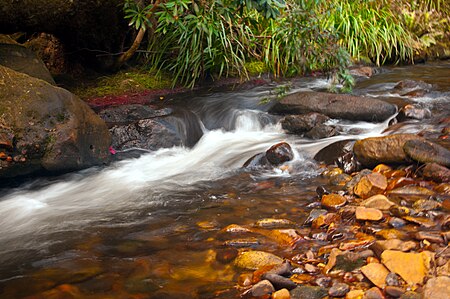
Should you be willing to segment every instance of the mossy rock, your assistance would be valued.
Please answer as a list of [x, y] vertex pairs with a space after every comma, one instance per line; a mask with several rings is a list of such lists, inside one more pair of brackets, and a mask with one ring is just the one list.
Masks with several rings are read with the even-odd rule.
[[112, 140], [106, 125], [85, 103], [67, 90], [53, 86], [46, 82], [0, 65], [0, 119], [0, 135], [5, 145], [0, 146], [0, 151], [4, 152], [8, 158], [0, 162], [0, 177], [6, 178], [30, 174], [38, 171], [63, 172], [80, 169], [107, 162], [110, 155], [108, 149]]

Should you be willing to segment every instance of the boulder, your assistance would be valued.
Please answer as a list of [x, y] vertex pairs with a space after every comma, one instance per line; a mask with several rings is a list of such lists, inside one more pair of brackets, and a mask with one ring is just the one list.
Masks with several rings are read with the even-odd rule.
[[28, 49], [23, 46], [16, 44], [0, 44], [0, 64], [15, 71], [23, 73], [36, 78], [44, 80], [53, 85], [56, 85], [49, 71], [41, 59], [37, 57], [36, 53]]
[[306, 133], [305, 136], [306, 137], [310, 138], [315, 140], [335, 136], [338, 134], [334, 126], [333, 126], [322, 124], [316, 126]]
[[7, 158], [1, 162], [0, 177], [12, 177], [30, 174], [42, 170], [52, 172], [65, 172], [102, 164], [109, 160], [110, 154], [108, 150], [111, 141], [111, 137], [105, 124], [84, 102], [68, 91], [54, 86], [44, 81], [2, 66], [0, 66], [0, 115], [0, 135], [4, 145], [2, 149]]
[[408, 104], [401, 108], [396, 118], [400, 122], [406, 121], [406, 120], [410, 119], [414, 119], [419, 120], [426, 119], [431, 117], [431, 112], [429, 109], [425, 108], [421, 108], [414, 105]]
[[353, 151], [356, 157], [361, 164], [368, 167], [373, 167], [380, 163], [391, 164], [389, 163], [398, 164], [409, 162], [409, 158], [404, 151], [403, 147], [408, 140], [425, 140], [421, 137], [413, 134], [394, 134], [396, 135], [391, 135], [379, 137], [374, 137], [358, 140], [353, 147]]
[[394, 114], [397, 110], [396, 106], [375, 98], [361, 97], [349, 95], [306, 91], [301, 91], [289, 95], [280, 100], [271, 108], [269, 112], [277, 114], [303, 114], [311, 112], [321, 113], [333, 118], [367, 121], [382, 121], [387, 119]]
[[450, 167], [450, 150], [447, 149], [440, 145], [427, 140], [421, 139], [416, 139], [414, 140], [409, 140], [404, 144], [403, 149], [406, 154], [411, 158], [416, 161], [423, 163], [435, 163], [446, 166], [446, 167]]
[[64, 74], [70, 71], [69, 66], [66, 60], [65, 54], [66, 52], [63, 45], [60, 40], [51, 34], [44, 33], [40, 33], [27, 41], [24, 45], [28, 48], [34, 51], [38, 56], [44, 63], [52, 75], [59, 75]]
[[423, 299], [449, 298], [450, 296], [450, 277], [444, 276], [437, 276], [439, 277], [434, 277], [428, 280], [424, 288], [423, 297]]
[[282, 119], [281, 122], [282, 128], [289, 133], [296, 134], [302, 134], [308, 132], [316, 126], [324, 123], [330, 119], [330, 118], [325, 115], [318, 113], [312, 112], [307, 114], [299, 115], [289, 115]]

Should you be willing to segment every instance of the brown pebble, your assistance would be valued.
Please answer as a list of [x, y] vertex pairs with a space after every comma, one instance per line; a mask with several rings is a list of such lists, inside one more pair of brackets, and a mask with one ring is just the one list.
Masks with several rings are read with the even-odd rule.
[[387, 181], [385, 176], [379, 173], [375, 172], [365, 176], [358, 182], [354, 188], [354, 193], [362, 198], [368, 198], [374, 195], [383, 193], [383, 192], [387, 187]]
[[395, 298], [397, 298], [401, 296], [405, 291], [403, 288], [395, 286], [386, 286], [385, 290], [386, 294], [387, 294]]
[[426, 240], [432, 243], [443, 243], [444, 241], [443, 237], [437, 232], [432, 232], [420, 231], [414, 234], [414, 238], [418, 240]]
[[379, 221], [383, 218], [383, 214], [380, 210], [372, 208], [358, 207], [357, 206], [355, 214], [357, 220]]
[[385, 299], [385, 297], [379, 288], [375, 287], [372, 288], [368, 290], [364, 293], [363, 299]]
[[322, 198], [321, 202], [322, 206], [326, 208], [337, 209], [345, 205], [346, 203], [346, 199], [342, 195], [336, 194], [333, 193], [333, 194], [324, 195]]
[[281, 289], [272, 294], [272, 299], [290, 299], [291, 297], [289, 291], [286, 289]]
[[272, 284], [267, 280], [262, 280], [256, 284], [251, 288], [251, 292], [252, 296], [256, 297], [268, 295], [274, 292], [275, 290]]

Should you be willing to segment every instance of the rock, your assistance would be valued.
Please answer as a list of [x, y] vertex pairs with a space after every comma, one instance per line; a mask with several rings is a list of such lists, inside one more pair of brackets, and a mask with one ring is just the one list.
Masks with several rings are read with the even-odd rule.
[[244, 168], [249, 168], [249, 169], [269, 167], [271, 165], [267, 159], [265, 153], [258, 153], [247, 160], [243, 165]]
[[35, 78], [43, 80], [50, 84], [57, 85], [43, 62], [37, 56], [32, 50], [28, 49], [23, 46], [15, 44], [0, 44], [0, 64], [8, 68], [18, 72], [23, 73]]
[[389, 286], [399, 286], [400, 284], [400, 279], [396, 273], [390, 272], [387, 276], [385, 280], [386, 280], [386, 285]]
[[272, 299], [290, 299], [291, 297], [289, 291], [286, 289], [282, 289], [277, 291], [272, 294]]
[[423, 138], [414, 134], [394, 134], [396, 135], [391, 135], [379, 137], [373, 137], [360, 140], [356, 142], [353, 148], [353, 151], [360, 163], [365, 166], [370, 167], [375, 166], [380, 163], [395, 164], [407, 163], [409, 160], [403, 149], [405, 143], [410, 140], [424, 140]]
[[326, 289], [321, 287], [315, 286], [300, 286], [290, 291], [292, 292], [291, 293], [291, 298], [294, 299], [303, 299], [307, 298], [310, 299], [321, 299], [328, 295], [328, 293]]
[[410, 291], [408, 291], [406, 292], [400, 296], [400, 299], [423, 299], [422, 295], [416, 292]]
[[387, 192], [389, 196], [389, 194], [396, 195], [394, 194], [409, 195], [417, 195], [428, 196], [436, 194], [432, 191], [426, 188], [418, 186], [416, 186], [408, 185], [403, 187], [394, 189]]
[[396, 177], [390, 180], [386, 190], [390, 190], [406, 186], [411, 185], [416, 185], [417, 183], [417, 181], [416, 180], [412, 178], [402, 177]]
[[364, 294], [364, 291], [362, 290], [350, 290], [346, 295], [345, 299], [362, 299]]
[[224, 264], [228, 264], [229, 263], [236, 258], [238, 254], [238, 250], [234, 248], [225, 248], [223, 249], [218, 249], [215, 256], [216, 260]]
[[182, 139], [174, 127], [171, 127], [168, 123], [161, 120], [145, 119], [126, 125], [119, 125], [113, 126], [110, 130], [113, 140], [112, 147], [118, 150], [125, 150], [137, 147], [149, 150], [156, 150], [162, 148], [166, 148], [183, 145]]
[[223, 229], [224, 232], [233, 233], [247, 233], [252, 231], [249, 229], [236, 224], [231, 224], [229, 225]]
[[354, 188], [363, 177], [367, 175], [372, 173], [372, 171], [368, 169], [363, 169], [353, 177], [350, 181], [346, 183], [345, 188], [346, 191], [350, 194], [354, 194]]
[[385, 293], [392, 297], [397, 298], [401, 296], [406, 291], [403, 288], [394, 286], [386, 286], [385, 291]]
[[1, 118], [0, 125], [0, 135], [15, 139], [14, 148], [9, 151], [8, 155], [15, 158], [11, 161], [1, 163], [0, 177], [12, 177], [30, 174], [38, 171], [61, 172], [76, 170], [107, 163], [110, 157], [109, 149], [111, 138], [105, 124], [83, 101], [64, 89], [55, 87], [42, 80], [0, 66], [0, 98], [4, 99], [0, 103]]
[[330, 119], [330, 118], [325, 115], [318, 113], [311, 112], [306, 114], [300, 115], [289, 115], [282, 119], [281, 122], [282, 128], [289, 133], [296, 134], [301, 134], [305, 133], [309, 131], [315, 127], [324, 123]]
[[272, 284], [267, 280], [262, 280], [254, 285], [253, 287], [252, 285], [251, 292], [252, 296], [257, 297], [262, 296], [269, 295], [275, 291], [275, 290]]
[[422, 170], [423, 176], [424, 178], [432, 180], [439, 183], [445, 183], [450, 182], [450, 169], [448, 169], [448, 168], [435, 163], [427, 163], [423, 169]]
[[367, 78], [372, 77], [373, 73], [374, 75], [374, 70], [372, 67], [366, 66], [362, 66], [350, 70], [350, 74], [354, 76], [367, 77]]
[[360, 269], [362, 270], [361, 271], [373, 284], [382, 289], [386, 286], [386, 279], [389, 273], [389, 271], [382, 264], [376, 263], [370, 263]]
[[280, 289], [285, 288], [289, 290], [295, 289], [297, 286], [297, 284], [288, 278], [282, 276], [277, 274], [271, 273], [266, 273], [262, 275], [262, 279], [264, 279], [270, 281], [275, 288], [276, 289]]
[[350, 291], [350, 287], [347, 284], [343, 283], [336, 283], [330, 288], [328, 292], [329, 296], [334, 297], [343, 297]]
[[360, 197], [365, 199], [370, 197], [374, 195], [383, 193], [387, 186], [387, 181], [385, 176], [379, 173], [375, 172], [365, 176], [358, 182], [354, 188], [354, 193]]
[[382, 210], [389, 210], [390, 207], [395, 204], [395, 203], [391, 201], [385, 196], [381, 194], [377, 194], [368, 198], [359, 204], [367, 208], [372, 208]]
[[309, 225], [320, 216], [322, 216], [328, 213], [328, 211], [324, 209], [312, 209], [308, 217], [307, 218], [304, 223], [305, 225]]
[[283, 142], [276, 144], [269, 148], [266, 152], [266, 157], [269, 162], [274, 165], [280, 165], [284, 163], [293, 159], [294, 155], [294, 154], [291, 147], [288, 143], [284, 142]]
[[286, 261], [282, 263], [283, 264], [272, 266], [274, 267], [265, 273], [275, 274], [288, 277], [292, 275], [293, 273], [293, 269], [291, 264], [287, 261]]
[[391, 227], [395, 228], [399, 228], [405, 226], [407, 222], [404, 220], [400, 218], [396, 217], [391, 217], [388, 222]]
[[443, 243], [444, 243], [444, 239], [443, 238], [439, 233], [435, 232], [433, 232], [419, 231], [414, 234], [414, 238], [419, 241], [426, 240], [432, 243], [438, 243], [436, 244]]
[[70, 72], [69, 66], [67, 64], [65, 57], [66, 52], [62, 43], [55, 35], [44, 33], [40, 33], [40, 34], [33, 36], [25, 42], [25, 46], [35, 52], [38, 56], [45, 64], [45, 65], [52, 75], [59, 75]]
[[385, 299], [385, 297], [379, 288], [375, 287], [372, 288], [366, 291], [365, 292], [362, 298], [363, 299]]
[[224, 246], [227, 246], [237, 248], [242, 248], [255, 247], [261, 244], [257, 238], [242, 238], [240, 239], [236, 239], [228, 240], [224, 242]]
[[170, 108], [156, 109], [151, 107], [147, 105], [133, 104], [128, 105], [122, 105], [113, 107], [109, 107], [99, 112], [99, 116], [107, 123], [129, 123], [145, 119], [167, 116], [173, 114], [173, 110]]
[[338, 214], [334, 213], [326, 213], [328, 214], [318, 216], [317, 218], [312, 221], [312, 228], [320, 228], [327, 227], [333, 223], [337, 223], [340, 222], [341, 218]]
[[395, 85], [394, 90], [398, 92], [401, 95], [405, 95], [413, 91], [422, 91], [427, 92], [431, 90], [432, 89], [432, 85], [423, 81], [418, 81], [406, 79], [399, 82]]
[[423, 299], [425, 299], [450, 298], [450, 277], [444, 276], [438, 276], [440, 277], [435, 277], [428, 280], [424, 288], [423, 295]]
[[413, 203], [412, 208], [417, 211], [428, 211], [438, 209], [442, 206], [441, 205], [438, 201], [430, 199], [419, 199]]
[[404, 252], [416, 249], [417, 245], [414, 241], [404, 241], [397, 239], [391, 239], [387, 240], [378, 240], [373, 244], [372, 244], [370, 248], [374, 251], [377, 256], [380, 256], [383, 251], [387, 250], [391, 250], [400, 251]]
[[359, 166], [358, 162], [355, 159], [352, 151], [355, 140], [344, 140], [335, 142], [323, 148], [314, 156], [314, 160], [330, 165], [336, 163], [344, 172], [349, 174], [354, 172], [358, 170]]
[[286, 219], [266, 218], [265, 219], [261, 219], [257, 221], [255, 225], [258, 227], [265, 228], [279, 228], [292, 227], [295, 223], [287, 219]]
[[410, 119], [414, 119], [419, 120], [426, 119], [431, 117], [431, 112], [429, 109], [417, 107], [418, 106], [408, 104], [401, 108], [396, 118], [400, 122], [406, 121], [406, 120]]
[[433, 269], [431, 269], [434, 259], [434, 254], [430, 252], [424, 251], [420, 253], [407, 253], [399, 251], [389, 250], [385, 250], [381, 255], [382, 262], [390, 271], [395, 273], [401, 276], [405, 280], [407, 284], [413, 285], [416, 284], [422, 284], [424, 279], [429, 273]]
[[423, 163], [436, 163], [450, 168], [450, 150], [449, 150], [438, 144], [431, 142], [427, 140], [409, 140], [404, 144], [403, 148], [405, 153], [411, 158], [416, 161]]
[[381, 121], [385, 120], [391, 116], [396, 112], [396, 106], [377, 99], [340, 94], [336, 94], [319, 92], [301, 91], [289, 95], [281, 99], [271, 108], [269, 112], [279, 114], [302, 114], [312, 112], [321, 113], [333, 118], [340, 118], [353, 120], [374, 121]]
[[346, 200], [342, 195], [336, 194], [331, 194], [322, 196], [321, 203], [323, 207], [333, 209], [337, 209], [345, 205], [347, 201]]
[[240, 268], [252, 270], [256, 270], [261, 267], [265, 266], [282, 264], [283, 259], [273, 254], [261, 251], [246, 251], [238, 255], [234, 262], [234, 265]]
[[322, 124], [317, 126], [316, 126], [305, 134], [305, 137], [307, 137], [314, 140], [326, 138], [330, 137], [335, 136], [338, 134], [335, 128], [335, 127], [328, 125]]
[[358, 207], [357, 206], [355, 214], [357, 220], [379, 221], [383, 218], [383, 214], [380, 210], [372, 208]]

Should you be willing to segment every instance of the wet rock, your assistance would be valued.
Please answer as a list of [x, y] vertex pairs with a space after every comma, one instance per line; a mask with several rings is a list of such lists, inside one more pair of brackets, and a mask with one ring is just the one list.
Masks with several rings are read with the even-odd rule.
[[306, 137], [316, 140], [330, 137], [335, 136], [338, 134], [335, 128], [335, 127], [328, 125], [322, 124], [316, 126], [306, 133], [305, 136]]
[[370, 263], [360, 269], [362, 270], [361, 271], [373, 284], [382, 289], [386, 286], [386, 279], [389, 273], [389, 271], [382, 264], [376, 263]]
[[431, 228], [436, 226], [438, 224], [429, 218], [423, 217], [404, 216], [403, 219], [411, 223], [417, 224], [426, 228]]
[[325, 147], [318, 152], [314, 157], [315, 161], [326, 163], [324, 164], [330, 165], [334, 163], [346, 173], [351, 174], [359, 169], [359, 164], [356, 160], [354, 156], [352, 151], [355, 140], [344, 140], [335, 142]]
[[368, 198], [362, 202], [361, 201], [361, 206], [363, 206], [367, 208], [372, 208], [382, 210], [389, 210], [390, 207], [395, 204], [395, 203], [391, 201], [385, 196], [381, 194], [377, 194]]
[[374, 251], [377, 256], [380, 256], [383, 251], [388, 250], [393, 250], [398, 251], [405, 252], [416, 249], [418, 247], [417, 246], [416, 242], [412, 241], [404, 241], [397, 239], [392, 239], [388, 240], [378, 240], [373, 243], [370, 248]]
[[253, 287], [252, 285], [251, 292], [252, 296], [257, 297], [268, 295], [272, 294], [275, 290], [275, 289], [271, 283], [267, 280], [262, 280], [254, 285]]
[[397, 274], [391, 272], [387, 275], [386, 280], [386, 285], [391, 286], [399, 286], [400, 284], [400, 279]]
[[285, 142], [280, 143], [276, 144], [271, 147], [264, 153], [260, 153], [255, 155], [246, 161], [243, 165], [243, 167], [248, 168], [258, 168], [263, 167], [261, 168], [277, 166], [282, 164], [293, 159], [294, 155], [293, 151], [289, 144]]
[[274, 267], [265, 273], [271, 274], [275, 274], [283, 276], [291, 276], [293, 273], [293, 269], [291, 264], [287, 261], [286, 261], [282, 263], [283, 264], [272, 266]]
[[291, 297], [289, 291], [286, 289], [282, 289], [277, 291], [272, 294], [272, 299], [290, 299]]
[[290, 227], [294, 225], [295, 224], [291, 221], [286, 219], [264, 218], [266, 219], [261, 219], [257, 221], [255, 225], [258, 227], [265, 228], [277, 228]]
[[328, 288], [330, 285], [332, 281], [332, 278], [330, 277], [320, 277], [315, 280], [316, 285], [317, 285], [324, 288]]
[[233, 233], [244, 233], [251, 232], [251, 230], [249, 229], [236, 224], [233, 224], [229, 225], [223, 229], [224, 232]]
[[346, 200], [342, 195], [336, 194], [331, 194], [322, 196], [321, 203], [323, 207], [333, 209], [337, 209], [345, 205], [347, 201]]
[[429, 273], [431, 269], [434, 258], [434, 254], [430, 252], [426, 251], [419, 253], [407, 253], [399, 251], [389, 250], [385, 250], [381, 255], [382, 262], [390, 271], [395, 273], [399, 275], [409, 284], [422, 284], [424, 279]]
[[444, 276], [440, 276], [438, 277], [432, 278], [428, 280], [424, 288], [423, 295], [423, 299], [449, 298], [450, 296], [450, 277]]
[[387, 286], [385, 289], [385, 293], [390, 296], [396, 298], [400, 297], [406, 291], [403, 288], [395, 286]]
[[373, 76], [375, 70], [371, 67], [367, 66], [362, 66], [350, 70], [350, 74], [354, 76], [366, 77], [368, 78]]
[[226, 248], [224, 249], [218, 249], [216, 252], [216, 260], [224, 264], [230, 263], [232, 261], [236, 258], [238, 254], [238, 250], [234, 248]]
[[289, 115], [284, 118], [281, 122], [282, 128], [289, 133], [296, 134], [301, 134], [305, 133], [309, 131], [315, 127], [324, 123], [330, 119], [330, 118], [325, 115], [318, 113], [312, 112], [307, 114], [299, 115]]
[[398, 188], [399, 188], [410, 185], [416, 185], [417, 183], [417, 181], [412, 178], [402, 177], [398, 177], [391, 179], [389, 182], [386, 190], [392, 190]]
[[12, 157], [21, 156], [16, 160], [2, 161], [0, 171], [0, 177], [12, 177], [45, 171], [62, 173], [108, 163], [111, 155], [108, 150], [111, 142], [111, 137], [104, 122], [82, 101], [67, 90], [53, 86], [42, 80], [0, 66], [0, 98], [5, 100], [0, 101], [0, 110], [3, 111], [0, 123], [0, 133], [14, 139], [14, 146], [7, 154]]
[[423, 81], [418, 81], [407, 79], [406, 79], [397, 83], [394, 88], [399, 94], [403, 95], [413, 91], [423, 91], [427, 92], [431, 90], [432, 89], [432, 85]]
[[364, 291], [362, 290], [350, 290], [346, 295], [345, 299], [362, 299], [364, 295]]
[[276, 289], [280, 289], [285, 288], [289, 290], [291, 290], [297, 287], [297, 284], [288, 278], [282, 276], [277, 274], [269, 273], [267, 273], [262, 275], [262, 279], [264, 279], [270, 281], [275, 288]]
[[388, 195], [391, 194], [396, 195], [394, 194], [411, 195], [419, 195], [428, 196], [436, 194], [432, 191], [428, 189], [423, 187], [417, 186], [408, 185], [403, 187], [398, 188], [388, 191]]
[[403, 148], [406, 154], [411, 158], [416, 161], [423, 163], [436, 163], [450, 168], [450, 150], [447, 149], [440, 145], [427, 140], [409, 140], [404, 144]]
[[353, 177], [351, 181], [348, 182], [345, 186], [345, 190], [350, 194], [354, 194], [354, 188], [361, 179], [365, 176], [372, 173], [372, 171], [368, 169], [363, 169]]
[[350, 290], [350, 288], [347, 284], [343, 283], [336, 283], [330, 288], [328, 292], [329, 296], [336, 297], [344, 297]]
[[15, 44], [6, 44], [0, 43], [0, 64], [8, 68], [35, 78], [43, 80], [52, 85], [56, 85], [56, 84], [49, 71], [41, 59], [37, 57], [36, 53], [29, 49], [21, 45]]
[[442, 183], [450, 182], [450, 169], [448, 169], [448, 168], [435, 163], [427, 163], [423, 169], [422, 170], [422, 171], [424, 178], [432, 180], [436, 182]]
[[412, 208], [416, 210], [417, 211], [428, 211], [437, 209], [441, 207], [441, 204], [435, 200], [427, 199], [420, 199], [413, 203]]
[[238, 239], [228, 240], [224, 242], [225, 247], [226, 246], [238, 248], [242, 248], [255, 247], [259, 245], [260, 245], [260, 241], [258, 239], [254, 238], [241, 238], [243, 239]]
[[416, 292], [410, 291], [408, 291], [406, 292], [400, 296], [400, 299], [423, 299], [421, 294], [420, 294]]
[[387, 181], [385, 176], [379, 173], [374, 172], [361, 178], [354, 188], [354, 193], [362, 198], [368, 198], [372, 196], [377, 194], [381, 194], [387, 187]]
[[153, 107], [146, 105], [132, 104], [130, 105], [123, 105], [112, 107], [107, 108], [99, 112], [99, 116], [107, 123], [127, 123], [134, 122], [139, 120], [159, 117], [171, 115], [174, 111], [170, 108], [156, 109]]
[[431, 112], [429, 109], [417, 107], [416, 105], [412, 105], [408, 104], [401, 108], [396, 118], [400, 122], [402, 122], [409, 119], [414, 119], [419, 120], [426, 119], [431, 117]]
[[391, 217], [388, 222], [391, 227], [395, 228], [399, 228], [404, 226], [407, 222], [404, 220], [400, 218], [396, 217]]
[[321, 287], [315, 286], [300, 286], [290, 291], [292, 292], [291, 293], [291, 298], [294, 299], [302, 299], [306, 298], [311, 299], [321, 299], [328, 295], [328, 293], [326, 289]]
[[370, 289], [366, 291], [365, 291], [363, 296], [362, 299], [385, 299], [385, 297], [379, 288], [375, 287], [374, 287]]
[[261, 251], [247, 251], [242, 253], [234, 260], [234, 265], [240, 268], [252, 270], [256, 270], [259, 268], [264, 266], [275, 265], [283, 263], [283, 259], [273, 254]]
[[284, 142], [283, 142], [276, 144], [269, 148], [266, 152], [266, 157], [269, 162], [274, 165], [279, 165], [285, 162], [292, 160], [294, 156], [294, 154], [291, 147], [288, 143]]
[[357, 220], [380, 221], [383, 217], [383, 213], [380, 210], [372, 208], [358, 207], [357, 206], [355, 215]]
[[357, 141], [353, 147], [353, 151], [361, 164], [365, 166], [371, 167], [381, 163], [394, 164], [398, 164], [407, 163], [409, 160], [409, 156], [407, 156], [403, 149], [405, 143], [410, 140], [423, 140], [423, 138], [414, 134], [394, 134], [396, 135], [391, 135], [379, 137], [372, 137]]
[[312, 112], [321, 113], [333, 118], [340, 118], [353, 120], [374, 121], [380, 121], [385, 120], [391, 116], [396, 112], [396, 106], [377, 99], [340, 94], [335, 94], [319, 92], [301, 91], [289, 95], [280, 100], [271, 108], [269, 112], [279, 114], [302, 114]]
[[341, 218], [338, 214], [334, 213], [328, 213], [324, 215], [321, 215], [314, 220], [312, 222], [312, 228], [316, 228], [327, 227], [333, 223], [337, 223], [340, 222]]
[[324, 209], [312, 209], [310, 213], [306, 220], [305, 220], [304, 224], [306, 225], [310, 225], [315, 220], [319, 217], [324, 215], [328, 213], [328, 211]]
[[429, 241], [431, 243], [435, 243], [439, 244], [440, 243], [444, 243], [444, 240], [442, 236], [437, 232], [433, 232], [419, 231], [414, 234], [414, 237], [415, 239], [420, 241], [425, 240]]

